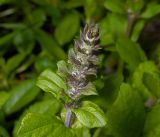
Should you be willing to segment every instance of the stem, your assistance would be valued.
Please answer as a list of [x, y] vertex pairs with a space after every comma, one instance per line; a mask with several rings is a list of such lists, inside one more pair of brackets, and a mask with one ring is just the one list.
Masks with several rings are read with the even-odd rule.
[[67, 110], [65, 120], [65, 125], [68, 129], [70, 127], [71, 123], [72, 112], [70, 107], [66, 107]]
[[135, 14], [131, 12], [128, 12], [128, 24], [126, 33], [127, 37], [130, 37], [132, 30], [133, 25], [136, 18]]

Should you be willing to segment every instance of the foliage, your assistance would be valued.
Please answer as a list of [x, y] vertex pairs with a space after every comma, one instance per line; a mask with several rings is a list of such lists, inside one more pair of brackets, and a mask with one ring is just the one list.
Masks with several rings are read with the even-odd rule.
[[[158, 0], [148, 1], [150, 0], [0, 0], [0, 98], [0, 137], [45, 137], [142, 137], [160, 137], [160, 106], [159, 102], [160, 98], [160, 45], [159, 41], [160, 37], [159, 22], [160, 8], [160, 4]], [[72, 68], [72, 63], [66, 61], [72, 57], [67, 57], [68, 53], [71, 55], [75, 54], [75, 48], [73, 51], [73, 39], [79, 39], [79, 30], [92, 19], [99, 26], [100, 32], [100, 45], [101, 49], [98, 52], [98, 59], [94, 58], [95, 63], [98, 68], [98, 73], [94, 76], [87, 77], [88, 84], [83, 91], [75, 106], [71, 108], [67, 112], [66, 104], [70, 104], [73, 100], [67, 95], [68, 85], [66, 79], [69, 73], [61, 73], [61, 71], [66, 72]], [[65, 122], [66, 114], [71, 112], [73, 117], [70, 127], [66, 127]], [[84, 61], [86, 58], [79, 53], [77, 56]]]

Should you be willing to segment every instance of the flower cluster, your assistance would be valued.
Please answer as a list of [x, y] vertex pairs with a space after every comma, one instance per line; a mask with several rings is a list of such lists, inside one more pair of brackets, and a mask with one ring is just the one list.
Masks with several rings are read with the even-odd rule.
[[80, 40], [75, 40], [75, 47], [69, 51], [69, 59], [68, 61], [70, 65], [71, 63], [71, 68], [69, 72], [67, 83], [68, 83], [69, 90], [68, 92], [71, 97], [73, 100], [77, 100], [80, 96], [82, 91], [83, 90], [87, 87], [88, 83], [87, 78], [89, 75], [96, 75], [97, 70], [98, 58], [96, 54], [97, 54], [97, 52], [100, 48], [98, 44], [99, 42], [99, 30], [97, 25], [91, 24], [87, 24], [84, 29], [84, 30], [80, 32]]

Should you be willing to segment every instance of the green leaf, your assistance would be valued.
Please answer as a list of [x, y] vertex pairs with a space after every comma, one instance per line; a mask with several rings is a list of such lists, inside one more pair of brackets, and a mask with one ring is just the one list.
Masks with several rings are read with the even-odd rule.
[[141, 33], [143, 28], [144, 28], [145, 22], [145, 20], [138, 20], [134, 25], [131, 36], [131, 40], [135, 42], [137, 42]]
[[93, 85], [90, 81], [84, 88], [81, 92], [82, 95], [87, 95], [85, 96], [93, 95], [97, 95], [98, 94], [96, 90], [96, 87], [94, 85], [94, 83]]
[[141, 131], [142, 131], [145, 118], [145, 113], [144, 106], [140, 97], [138, 93], [132, 89], [130, 85], [126, 84], [123, 83], [120, 88], [119, 94], [116, 100], [112, 106], [108, 111], [107, 115], [108, 121], [108, 126], [110, 131], [113, 136], [120, 137], [138, 137], [141, 135]]
[[100, 23], [100, 31], [101, 29], [100, 33], [101, 37], [100, 41], [101, 45], [107, 45], [115, 43], [114, 42], [114, 40], [111, 34], [109, 26], [109, 20], [108, 16], [104, 18]]
[[15, 36], [17, 32], [15, 30], [14, 32], [7, 34], [4, 36], [0, 38], [0, 48], [6, 43], [8, 42]]
[[122, 13], [120, 14], [125, 13], [125, 7], [124, 0], [106, 0], [104, 3], [104, 7], [113, 12], [118, 13]]
[[14, 38], [14, 41], [13, 41], [15, 45], [17, 50], [22, 53], [30, 53], [34, 47], [35, 37], [33, 33], [33, 30], [29, 28], [25, 28], [27, 29], [22, 29], [19, 31], [17, 33]]
[[47, 136], [54, 137], [73, 137], [73, 135], [70, 129], [66, 128], [62, 122], [61, 124], [61, 121], [54, 117], [51, 117], [47, 115], [37, 114], [32, 113], [28, 113], [23, 119], [20, 126], [19, 131], [18, 129], [17, 137], [32, 137], [30, 136], [41, 137]]
[[0, 91], [0, 111], [2, 107], [5, 103], [9, 97], [10, 95], [8, 92]]
[[160, 116], [159, 118], [160, 114], [160, 104], [157, 104], [147, 115], [145, 124], [144, 129], [144, 136], [142, 137], [159, 137], [160, 135]]
[[123, 82], [124, 78], [124, 77], [121, 71], [118, 71], [113, 74], [109, 75], [108, 76], [105, 80], [104, 78], [104, 86], [100, 93], [99, 92], [100, 96], [100, 100], [101, 99], [103, 98], [105, 101], [105, 105], [102, 105], [103, 107], [108, 108], [112, 106], [111, 104], [113, 104], [113, 103], [116, 99], [118, 95], [118, 92], [122, 82]]
[[19, 110], [23, 107], [25, 106], [33, 100], [35, 99], [35, 98], [38, 94], [40, 90], [35, 86], [35, 81], [36, 83], [35, 79], [30, 79], [32, 80], [27, 80], [22, 82], [18, 85], [13, 88], [10, 92], [11, 92], [11, 95], [4, 106], [4, 110], [7, 115], [9, 115]]
[[31, 21], [33, 26], [34, 24], [34, 27], [38, 27], [37, 28], [42, 26], [44, 23], [46, 19], [46, 16], [44, 12], [41, 8], [37, 9], [32, 12], [32, 20]]
[[62, 46], [73, 39], [73, 38], [79, 29], [80, 25], [80, 18], [78, 14], [76, 13], [71, 13], [73, 14], [69, 14], [63, 18], [63, 19], [58, 25], [56, 28], [55, 32], [55, 36], [61, 46]]
[[0, 126], [0, 137], [10, 137], [6, 129]]
[[50, 80], [54, 83], [61, 88], [64, 88], [62, 89], [67, 90], [67, 88], [66, 84], [57, 74], [52, 71], [48, 69], [46, 70], [42, 73], [41, 73], [40, 77], [43, 77]]
[[68, 9], [76, 8], [84, 6], [83, 5], [83, 1], [75, 0], [69, 0], [71, 1], [66, 1], [68, 2], [64, 3], [64, 7]]
[[6, 64], [5, 68], [6, 74], [6, 76], [10, 76], [8, 75], [15, 70], [19, 65], [20, 67], [20, 65], [24, 60], [26, 58], [26, 54], [22, 53], [18, 53], [20, 54], [17, 54], [10, 58], [9, 59]]
[[51, 70], [48, 69], [43, 72], [41, 74], [38, 78], [37, 82], [37, 86], [44, 90], [46, 92], [50, 92], [56, 97], [60, 94], [62, 90], [65, 90], [66, 92], [67, 88], [67, 87], [65, 83], [58, 75], [51, 71]]
[[91, 137], [91, 136], [90, 132], [88, 128], [82, 127], [84, 128], [79, 128], [73, 129], [76, 136], [77, 137]]
[[57, 74], [63, 78], [66, 79], [68, 75], [68, 70], [66, 62], [63, 60], [59, 61], [58, 61], [57, 65], [58, 69]]
[[85, 126], [89, 128], [100, 127], [102, 127], [106, 125], [105, 115], [104, 114], [102, 110], [95, 104], [89, 101], [85, 101], [83, 102], [81, 107], [77, 109], [73, 109], [73, 111], [75, 114], [79, 122], [81, 123]]
[[55, 55], [55, 57], [57, 57], [59, 59], [65, 59], [66, 57], [66, 56], [65, 52], [61, 49], [56, 41], [49, 35], [44, 31], [39, 29], [38, 29], [34, 31], [36, 32], [35, 33], [36, 37], [42, 48], [44, 50], [50, 54], [51, 56]]
[[144, 73], [143, 78], [143, 80], [142, 80], [145, 86], [146, 87], [147, 87], [150, 92], [158, 98], [160, 98], [160, 79], [158, 75], [154, 75], [149, 73]]
[[22, 23], [17, 23], [11, 22], [13, 23], [10, 22], [6, 22], [8, 23], [0, 23], [0, 27], [2, 27], [6, 29], [18, 29], [16, 30], [21, 29], [25, 29], [26, 27], [26, 25]]
[[127, 9], [134, 13], [138, 13], [141, 12], [141, 11], [145, 5], [145, 3], [146, 5], [145, 0], [138, 0], [134, 1], [130, 0], [126, 0], [126, 5]]
[[109, 13], [100, 23], [100, 28], [101, 32], [100, 30], [101, 40], [101, 44], [104, 45], [114, 44], [117, 38], [117, 37], [125, 35], [127, 25], [127, 21], [125, 17], [122, 15], [117, 14], [113, 13]]
[[160, 4], [159, 4], [155, 2], [152, 2], [148, 3], [146, 8], [144, 12], [142, 12], [141, 17], [143, 18], [147, 18], [148, 19], [153, 17], [160, 13]]
[[52, 71], [56, 71], [57, 67], [56, 64], [56, 60], [46, 54], [42, 54], [44, 53], [40, 54], [40, 56], [38, 56], [35, 62], [35, 64], [34, 64], [37, 71], [37, 72], [41, 72], [48, 68], [54, 70]]
[[143, 77], [144, 73], [148, 73], [154, 75], [158, 72], [158, 70], [155, 64], [154, 63], [150, 61], [146, 61], [146, 62], [140, 64], [137, 68], [133, 74], [132, 80], [132, 84], [134, 88], [136, 88], [139, 92], [144, 101], [146, 101], [149, 97], [153, 97], [153, 95], [152, 94], [144, 84], [143, 81]]
[[57, 100], [52, 96], [52, 98], [43, 100], [35, 103], [28, 108], [28, 109], [24, 111], [22, 115], [21, 115], [19, 120], [17, 121], [16, 122], [14, 127], [14, 131], [13, 132], [14, 136], [16, 136], [17, 132], [21, 125], [21, 123], [23, 119], [24, 116], [28, 113], [32, 113], [41, 114], [53, 116], [59, 111], [60, 107], [60, 102]]
[[82, 0], [83, 4], [83, 5], [85, 16], [86, 19], [84, 20], [89, 21], [91, 19], [96, 19], [98, 17], [99, 19], [99, 15], [100, 17], [103, 12], [104, 12], [103, 7], [103, 0], [97, 0], [99, 1], [95, 0]]
[[121, 58], [129, 65], [129, 69], [132, 70], [133, 70], [142, 62], [146, 60], [146, 58], [145, 54], [138, 43], [132, 42], [131, 40], [124, 38], [119, 38], [116, 45], [117, 50]]
[[27, 111], [27, 112], [38, 113], [43, 114], [47, 114], [54, 115], [55, 114], [59, 111], [60, 107], [60, 102], [54, 98], [52, 98], [50, 99], [45, 100], [38, 102], [34, 103], [36, 104], [31, 105]]

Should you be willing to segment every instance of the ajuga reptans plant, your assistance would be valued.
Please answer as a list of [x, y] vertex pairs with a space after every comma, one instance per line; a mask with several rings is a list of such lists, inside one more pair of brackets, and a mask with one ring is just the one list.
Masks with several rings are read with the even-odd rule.
[[[54, 73], [49, 70], [45, 70], [39, 77], [38, 80], [37, 85], [45, 91], [50, 92], [57, 98], [62, 101], [63, 104], [66, 111], [64, 121], [66, 127], [71, 127], [75, 120], [77, 115], [80, 116], [79, 115], [79, 114], [76, 110], [82, 109], [81, 108], [81, 100], [84, 96], [89, 95], [96, 95], [97, 93], [94, 85], [88, 79], [89, 76], [92, 75], [96, 76], [97, 70], [98, 60], [97, 51], [100, 49], [99, 44], [99, 31], [98, 26], [92, 23], [89, 24], [85, 25], [84, 29], [80, 33], [80, 38], [79, 40], [75, 40], [75, 44], [74, 48], [69, 50], [68, 58], [68, 62], [63, 61], [59, 61], [57, 64], [58, 68], [57, 74]], [[102, 122], [102, 124], [94, 125], [90, 127], [103, 126], [105, 125], [105, 121], [101, 116], [102, 120], [99, 122]], [[100, 116], [104, 113], [102, 112], [99, 107], [98, 110], [100, 110]], [[94, 104], [94, 106], [98, 107], [98, 106]], [[77, 112], [75, 116], [75, 111], [76, 111]], [[91, 122], [94, 123], [94, 120]], [[85, 122], [81, 122], [84, 123], [85, 126]], [[89, 127], [91, 126], [86, 125]]]

